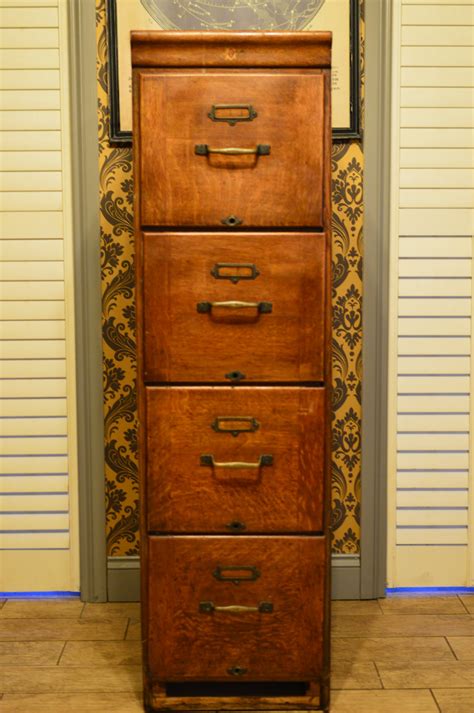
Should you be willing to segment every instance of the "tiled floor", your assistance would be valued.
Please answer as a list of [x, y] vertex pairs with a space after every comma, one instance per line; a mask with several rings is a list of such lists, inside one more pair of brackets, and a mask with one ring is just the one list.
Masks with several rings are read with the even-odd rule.
[[[454, 596], [430, 597], [393, 597], [385, 600], [362, 602], [335, 602], [333, 606], [333, 688], [331, 713], [474, 713], [474, 595]], [[83, 604], [76, 600], [8, 600], [0, 603], [0, 708], [3, 713], [138, 713], [142, 711], [140, 695], [141, 681], [138, 604]]]

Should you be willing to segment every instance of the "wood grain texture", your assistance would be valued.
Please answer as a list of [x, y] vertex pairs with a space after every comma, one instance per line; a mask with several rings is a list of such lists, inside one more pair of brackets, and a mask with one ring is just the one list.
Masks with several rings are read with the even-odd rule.
[[319, 695], [300, 697], [296, 696], [280, 697], [267, 697], [269, 698], [251, 696], [217, 697], [202, 697], [194, 696], [177, 698], [173, 697], [164, 698], [158, 693], [153, 693], [150, 698], [150, 704], [154, 710], [160, 711], [212, 711], [212, 713], [223, 710], [250, 711], [262, 710], [267, 711], [278, 711], [283, 710], [296, 713], [302, 710], [314, 711], [319, 708], [320, 702]]
[[53, 641], [62, 640], [108, 640], [123, 639], [128, 620], [115, 618], [110, 620], [90, 621], [70, 619], [7, 619], [0, 619], [0, 641], [33, 641], [45, 639]]
[[385, 662], [379, 664], [378, 668], [384, 689], [396, 689], [411, 688], [415, 689], [440, 687], [445, 688], [471, 688], [474, 702], [474, 661], [459, 661], [445, 662], [420, 661], [403, 664], [398, 662], [393, 663]]
[[344, 661], [359, 662], [371, 660], [376, 662], [395, 661], [401, 662], [410, 661], [454, 661], [453, 652], [447, 642], [445, 637], [438, 636], [388, 637], [361, 637], [356, 638], [346, 637], [332, 638], [332, 651], [333, 657], [336, 662]]
[[74, 713], [78, 711], [82, 713], [143, 713], [142, 697], [138, 692], [118, 692], [58, 693], [47, 693], [37, 694], [25, 693], [5, 695], [2, 701], [2, 713], [23, 713], [28, 710], [33, 710], [37, 713], [50, 713], [54, 711], [61, 711], [69, 713]]
[[411, 691], [405, 691], [401, 690], [393, 691], [382, 690], [364, 691], [335, 691], [330, 713], [439, 713], [438, 708], [429, 690]]
[[4, 666], [2, 672], [3, 677], [2, 686], [4, 693], [23, 693], [82, 692], [113, 692], [122, 691], [126, 692], [139, 691], [142, 683], [141, 666], [93, 667], [72, 668], [68, 667], [48, 666], [29, 667], [27, 678], [22, 668], [13, 666]]
[[[214, 387], [149, 388], [147, 392], [147, 481], [148, 527], [151, 531], [191, 533], [233, 533], [227, 525], [234, 521], [245, 524], [245, 534], [323, 531], [325, 390], [316, 388]], [[251, 417], [256, 420], [258, 430], [234, 436], [230, 433], [216, 432], [213, 427], [216, 417]], [[212, 454], [217, 462], [257, 462], [262, 454], [273, 455], [273, 464], [255, 469], [248, 468], [230, 469], [200, 465], [201, 454]], [[238, 422], [228, 422], [232, 426], [243, 426]]]
[[61, 655], [59, 662], [59, 666], [71, 666], [75, 667], [82, 666], [133, 666], [141, 664], [141, 654], [139, 642], [131, 641], [68, 641]]
[[471, 613], [472, 614], [474, 614], [474, 594], [465, 594], [467, 595], [462, 595], [459, 597], [467, 611]]
[[449, 637], [448, 640], [449, 645], [452, 649], [456, 658], [459, 660], [467, 660], [474, 661], [474, 638], [468, 636], [462, 637]]
[[338, 637], [365, 637], [436, 636], [474, 636], [474, 616], [458, 614], [454, 615], [415, 614], [407, 615], [398, 614], [396, 615], [388, 614], [381, 617], [360, 616], [356, 617], [341, 615], [333, 617], [333, 636]]
[[[324, 234], [282, 233], [258, 234], [193, 233], [189, 234], [145, 233], [144, 238], [144, 297], [144, 379], [148, 382], [164, 381], [185, 382], [226, 382], [226, 374], [236, 370], [245, 374], [245, 381], [322, 381], [324, 377], [324, 331], [327, 318], [325, 264], [326, 255]], [[218, 263], [241, 263], [254, 264], [260, 274], [253, 280], [240, 280], [236, 285], [227, 279], [215, 279], [210, 272]], [[272, 302], [272, 312], [259, 314], [255, 308], [235, 309], [215, 308], [209, 313], [197, 313], [197, 303], [229, 301]]]
[[410, 596], [392, 596], [385, 599], [380, 599], [380, 606], [385, 614], [466, 614], [466, 610], [457, 596], [438, 596], [434, 597]]
[[20, 600], [8, 599], [0, 610], [0, 619], [38, 619], [61, 618], [75, 619], [79, 617], [84, 608], [84, 603], [77, 598], [72, 599], [30, 600]]
[[330, 32], [227, 32], [207, 31], [165, 32], [140, 31], [132, 33], [132, 66], [151, 67], [222, 67], [226, 66], [237, 67], [330, 67], [332, 37]]
[[125, 636], [125, 640], [130, 641], [143, 641], [142, 630], [142, 622], [138, 619], [131, 619]]
[[9, 641], [7, 642], [0, 642], [0, 667], [7, 666], [52, 666], [56, 665], [64, 647], [64, 642], [60, 641]]
[[[236, 538], [207, 536], [203, 538], [187, 537], [151, 537], [149, 544], [151, 575], [149, 579], [150, 622], [148, 646], [149, 668], [155, 681], [229, 681], [236, 680], [227, 670], [238, 665], [248, 670], [239, 680], [251, 681], [286, 680], [305, 681], [319, 679], [324, 671], [322, 655], [326, 558], [324, 538], [308, 537], [244, 537]], [[258, 579], [238, 584], [217, 580], [212, 573], [220, 566], [254, 566], [261, 572]], [[274, 609], [272, 613], [257, 613], [249, 612], [238, 614], [223, 612], [204, 613], [199, 611], [200, 601], [210, 601], [219, 606], [236, 605], [254, 606], [263, 601], [272, 602]]]
[[439, 707], [439, 711], [442, 713], [472, 713], [473, 707], [474, 696], [472, 689], [465, 689], [461, 688], [455, 689], [441, 689], [435, 688], [433, 691], [433, 695]]
[[381, 616], [383, 612], [380, 605], [380, 600], [340, 600], [332, 602], [332, 610], [333, 614], [353, 615], [357, 616], [362, 615]]
[[81, 615], [81, 619], [108, 620], [116, 617], [123, 618], [140, 618], [140, 604], [137, 602], [116, 602], [96, 603], [88, 602], [85, 605]]
[[382, 688], [382, 684], [378, 675], [374, 662], [351, 662], [334, 659], [334, 662], [331, 669], [331, 687], [333, 690], [356, 689], [362, 690], [369, 689], [378, 689]]
[[[283, 71], [256, 73], [213, 72], [141, 73], [139, 84], [140, 118], [140, 136], [141, 224], [149, 226], [204, 226], [221, 227], [227, 217], [236, 215], [244, 227], [275, 226], [322, 226], [323, 121], [324, 111], [324, 77], [317, 69], [303, 72]], [[224, 121], [212, 121], [208, 115], [214, 104], [247, 103], [258, 113], [254, 120], [231, 125]], [[269, 155], [197, 155], [194, 148], [200, 144], [219, 149], [232, 147], [254, 149], [259, 145], [271, 146]]]

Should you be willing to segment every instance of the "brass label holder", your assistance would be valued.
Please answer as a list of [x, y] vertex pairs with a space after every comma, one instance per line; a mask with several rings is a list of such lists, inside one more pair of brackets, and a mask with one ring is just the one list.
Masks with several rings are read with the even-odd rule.
[[[230, 280], [233, 284], [237, 284], [241, 280], [254, 280], [261, 274], [254, 263], [216, 263], [211, 270], [210, 273], [216, 280]], [[234, 272], [225, 272], [225, 270], [231, 270]], [[244, 270], [247, 272], [240, 272]]]
[[[207, 116], [214, 122], [227, 122], [231, 127], [241, 122], [252, 122], [258, 115], [252, 105], [240, 103], [229, 104], [213, 104], [210, 111]], [[234, 113], [239, 110], [247, 113], [239, 114]]]
[[[258, 421], [254, 417], [244, 416], [217, 416], [211, 424], [211, 428], [217, 433], [228, 433], [235, 437], [236, 437], [241, 433], [252, 433], [258, 430], [260, 425]], [[226, 424], [230, 424], [227, 428]]]
[[261, 574], [257, 567], [253, 566], [229, 565], [218, 565], [212, 574], [218, 581], [231, 582], [236, 585], [238, 585], [242, 582], [247, 582], [256, 581], [261, 575]]

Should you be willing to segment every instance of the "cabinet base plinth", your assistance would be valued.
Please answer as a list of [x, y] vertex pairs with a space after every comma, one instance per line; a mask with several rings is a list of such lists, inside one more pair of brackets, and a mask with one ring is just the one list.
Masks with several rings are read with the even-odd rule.
[[174, 711], [271, 711], [291, 711], [300, 710], [323, 711], [328, 712], [328, 695], [319, 684], [309, 684], [309, 695], [270, 696], [266, 697], [249, 695], [241, 696], [235, 696], [215, 695], [203, 696], [197, 695], [177, 696], [166, 695], [166, 686], [160, 685], [147, 692], [145, 706], [146, 713], [170, 713]]

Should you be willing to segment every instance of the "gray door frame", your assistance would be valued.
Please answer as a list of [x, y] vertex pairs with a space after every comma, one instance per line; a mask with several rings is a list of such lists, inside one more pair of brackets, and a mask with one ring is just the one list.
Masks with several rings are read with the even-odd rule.
[[363, 267], [363, 335], [362, 422], [361, 534], [360, 555], [333, 555], [333, 599], [369, 599], [385, 596], [386, 576], [387, 504], [387, 435], [388, 309], [389, 259], [391, 68], [392, 0], [365, 0], [365, 124], [363, 140], [364, 152], [364, 244]]
[[[363, 354], [362, 407], [363, 411], [362, 444], [361, 556], [333, 556], [333, 598], [367, 599], [384, 596], [386, 575], [387, 403], [388, 338], [389, 214], [391, 19], [392, 0], [365, 0], [365, 66], [364, 195]], [[68, 0], [70, 43], [71, 115], [72, 119], [74, 240], [77, 364], [81, 594], [85, 601], [105, 601], [107, 597], [107, 565], [105, 536], [104, 445], [102, 392], [102, 370], [99, 199], [99, 182], [97, 117], [95, 0]], [[135, 598], [138, 588], [139, 568], [135, 557], [132, 562], [118, 562], [113, 598]]]
[[362, 465], [361, 520], [361, 560], [360, 599], [366, 599], [385, 596], [387, 548], [387, 434], [388, 337], [390, 181], [391, 55], [392, 23], [392, 0], [365, 0], [366, 33], [365, 50], [366, 88], [364, 146], [364, 258], [363, 281], [363, 369], [362, 392]]
[[100, 251], [98, 133], [97, 105], [95, 0], [68, 0], [69, 44], [71, 103], [71, 140], [72, 152], [74, 275], [75, 285], [76, 380], [77, 400], [77, 424], [79, 487], [80, 585], [82, 600], [94, 602], [107, 600], [106, 569], [103, 390], [102, 363]]

